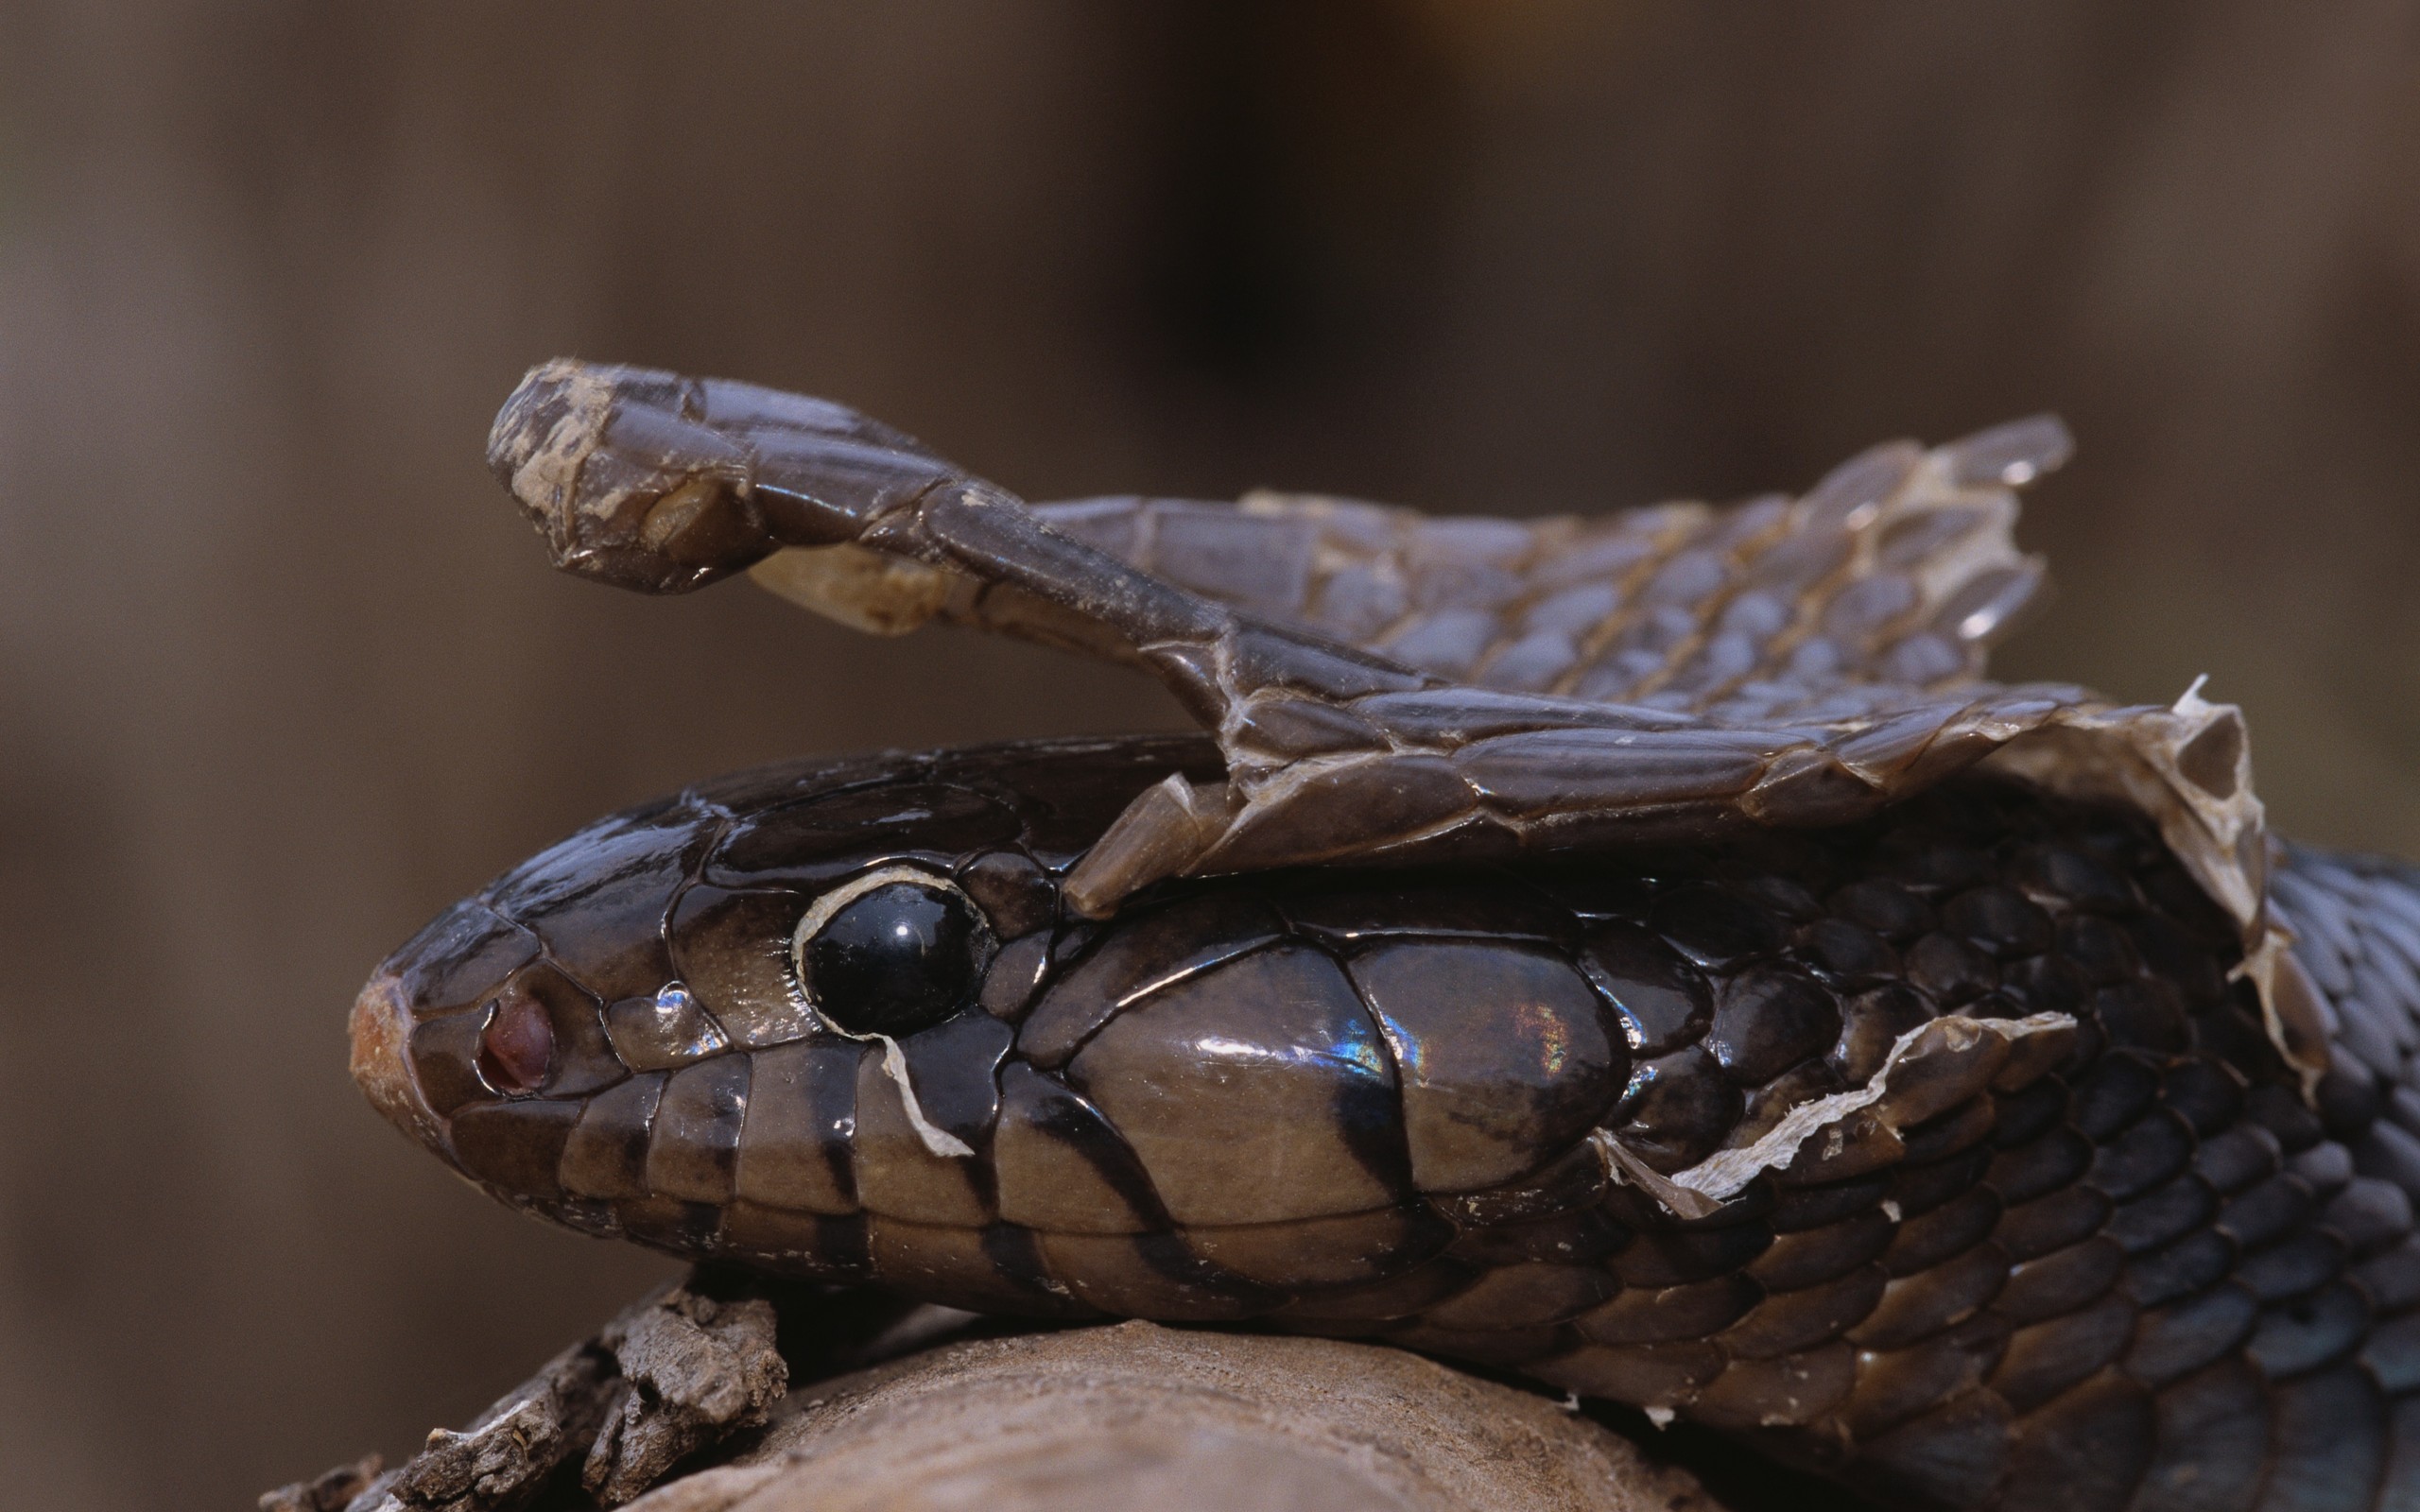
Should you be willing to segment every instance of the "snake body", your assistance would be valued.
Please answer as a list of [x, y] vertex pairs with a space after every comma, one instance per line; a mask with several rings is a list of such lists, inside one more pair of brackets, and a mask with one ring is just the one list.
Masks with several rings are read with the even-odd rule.
[[[1218, 732], [795, 763], [719, 780], [593, 825], [445, 912], [382, 966], [354, 1006], [354, 1073], [380, 1108], [492, 1194], [562, 1224], [691, 1255], [1003, 1314], [1232, 1322], [1389, 1341], [1704, 1423], [1895, 1508], [2368, 1512], [2420, 1506], [2420, 875], [2212, 833], [2241, 782], [2239, 728], [2204, 718], [2164, 747], [2153, 716], [1981, 684], [1954, 627], [2000, 620], [2009, 559], [1975, 550], [1856, 642], [1912, 677], [1911, 616], [1951, 627], [1914, 695], [1886, 698], [1806, 670], [1756, 692], [1754, 650], [1710, 694], [1675, 681], [1713, 643], [1662, 652], [1661, 703], [1589, 702], [1581, 671], [1530, 701], [1422, 674], [1398, 606], [1392, 658], [1338, 637], [1345, 607], [1275, 618], [1262, 570], [1231, 594], [1271, 619], [1230, 621], [1126, 590], [1117, 562], [1167, 580], [1181, 533], [1138, 540], [1133, 501], [1010, 513], [980, 548], [1012, 566], [968, 589], [969, 547], [935, 548], [898, 521], [950, 522], [929, 478], [769, 531], [783, 542], [854, 552], [842, 610], [947, 616], [1159, 666]], [[608, 576], [678, 588], [742, 564], [785, 504], [775, 486], [633, 426], [662, 479], [631, 495], [606, 468], [555, 481], [573, 534], [623, 510], [623, 537], [562, 553]], [[914, 445], [828, 406], [823, 472], [854, 487]], [[1531, 773], [1557, 750], [1579, 799], [1520, 811], [1513, 780], [1469, 758], [1512, 726]], [[1730, 798], [1705, 775], [1753, 747], [1759, 784], [1832, 761], [1865, 788]], [[1444, 651], [1495, 667], [1520, 640], [1493, 610]], [[1744, 515], [1694, 521], [1621, 581], [1634, 588]], [[1917, 720], [1925, 734], [1895, 765], [1838, 754]], [[2116, 729], [2152, 777], [2091, 784]], [[1055, 594], [1038, 559], [1094, 571], [1098, 594]], [[1476, 528], [1443, 567], [1507, 569]], [[1422, 788], [1438, 768], [1459, 771], [1475, 799]], [[528, 499], [529, 444], [503, 467]], [[2214, 777], [2208, 731], [2238, 732]]]

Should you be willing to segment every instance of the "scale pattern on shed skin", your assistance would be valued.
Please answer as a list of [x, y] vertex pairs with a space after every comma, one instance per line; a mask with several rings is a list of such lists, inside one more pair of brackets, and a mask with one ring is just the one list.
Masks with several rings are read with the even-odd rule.
[[[488, 457], [567, 571], [645, 592], [683, 592], [749, 567], [853, 624], [899, 630], [935, 615], [1135, 664], [1159, 678], [1221, 746], [1224, 778], [1147, 789], [1070, 875], [1064, 893], [1080, 913], [1106, 918], [1125, 896], [1161, 878], [1351, 860], [1408, 864], [1495, 859], [1858, 818], [2025, 738], [2060, 733], [2135, 758], [2143, 730], [2203, 747], [2216, 761], [2177, 764], [2145, 790], [2175, 788], [2170, 841], [2256, 941], [2263, 938], [2257, 804], [2244, 823], [2238, 715], [2211, 709], [2209, 727], [2178, 728], [2183, 710], [2116, 708], [2069, 684], [1998, 686], [1973, 676], [2040, 576], [2008, 541], [2015, 486], [2058, 464], [2069, 443], [2056, 421], [2019, 421], [1929, 451], [1897, 442], [1851, 460], [1800, 499], [1504, 527], [1489, 550], [1473, 520], [1418, 523], [1410, 512], [1281, 498], [1244, 507], [1120, 503], [1086, 525], [1084, 506], [1033, 507], [845, 406], [729, 381], [562, 361], [532, 369], [497, 417]], [[1471, 682], [1418, 668], [1461, 614], [1477, 640], [1548, 629], [1576, 639], [1572, 675], [1601, 695], [1619, 678], [1636, 703]], [[1181, 562], [1228, 573], [1202, 591], [1137, 564], [1174, 557], [1147, 524], [1180, 508], [1206, 550]], [[1358, 622], [1327, 591], [1352, 575], [1405, 593], [1409, 620]], [[1317, 577], [1318, 600], [1280, 588], [1291, 568]], [[1137, 555], [1132, 562], [1052, 525], [1053, 519]], [[1269, 519], [1316, 533], [1271, 538]], [[804, 584], [776, 569], [809, 559]]]
[[[2305, 1108], [2231, 966], [2236, 936], [2139, 817], [1972, 778], [1842, 830], [1566, 866], [1458, 874], [1280, 873], [1174, 885], [1100, 926], [1063, 916], [1050, 883], [1134, 789], [1170, 769], [1216, 767], [1199, 741], [1011, 747], [767, 769], [602, 823], [509, 874], [399, 952], [364, 1003], [408, 1018], [410, 1076], [450, 1160], [506, 1200], [593, 1232], [994, 1312], [1209, 1319], [1380, 1338], [1642, 1405], [1669, 1406], [1904, 1507], [2365, 1508], [2405, 1506], [2420, 1489], [2420, 1264], [2403, 1130], [2337, 1098], [2328, 1126]], [[873, 867], [905, 863], [956, 877], [980, 900], [1000, 941], [980, 1002], [902, 1043], [923, 1110], [977, 1152], [945, 1160], [916, 1138], [876, 1049], [821, 1029], [785, 964], [791, 928], [819, 893]], [[2080, 1021], [2056, 1065], [1975, 1064], [1882, 1122], [1859, 1124], [1690, 1223], [1607, 1172], [1592, 1128], [1666, 1174], [1761, 1133], [1785, 1106], [1863, 1083], [1897, 1036], [1937, 1015], [2003, 1020], [2049, 1010]], [[497, 1005], [525, 994], [544, 1005], [550, 1043], [543, 1082], [517, 1097], [489, 1091], [475, 1062]], [[622, 1010], [678, 979], [697, 1017], [683, 1028]], [[2333, 891], [2402, 885], [2307, 859], [2296, 871]]]

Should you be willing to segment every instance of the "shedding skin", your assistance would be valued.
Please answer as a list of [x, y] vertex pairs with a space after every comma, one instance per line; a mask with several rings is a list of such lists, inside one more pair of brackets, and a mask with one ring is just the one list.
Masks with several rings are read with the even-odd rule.
[[[683, 1254], [994, 1313], [1232, 1323], [1388, 1341], [1701, 1422], [1896, 1508], [2386, 1508], [2420, 1497], [2420, 877], [2274, 846], [2262, 824], [2239, 714], [2200, 698], [2124, 709], [2074, 688], [1990, 684], [1982, 662], [2041, 579], [2010, 541], [2016, 488], [2066, 458], [2055, 421], [2024, 421], [1930, 451], [1897, 442], [1850, 461], [1804, 496], [1547, 521], [1443, 520], [1351, 501], [1261, 493], [1234, 505], [1123, 498], [1029, 507], [841, 405], [717, 381], [559, 362], [535, 370], [500, 415], [490, 459], [569, 570], [645, 591], [683, 591], [739, 572], [858, 628], [896, 634], [934, 619], [1127, 662], [1167, 681], [1205, 733], [803, 763], [716, 781], [584, 830], [444, 914], [386, 963], [354, 1007], [354, 1074], [388, 1117], [498, 1197], [560, 1222]], [[958, 890], [989, 928], [980, 980], [897, 1035], [849, 1035], [798, 976], [801, 947], [873, 877]]]

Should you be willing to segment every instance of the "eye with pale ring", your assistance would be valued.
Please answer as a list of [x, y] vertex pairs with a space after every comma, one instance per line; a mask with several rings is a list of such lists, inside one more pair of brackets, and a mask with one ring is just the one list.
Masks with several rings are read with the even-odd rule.
[[802, 919], [793, 941], [792, 958], [798, 980], [818, 1015], [841, 1034], [861, 1038], [904, 1036], [948, 1019], [976, 999], [994, 944], [982, 912], [968, 895], [948, 878], [921, 868], [897, 865], [868, 873], [819, 898]]

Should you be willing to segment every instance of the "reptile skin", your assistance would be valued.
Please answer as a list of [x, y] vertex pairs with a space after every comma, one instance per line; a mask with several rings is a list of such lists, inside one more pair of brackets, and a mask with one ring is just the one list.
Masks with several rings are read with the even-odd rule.
[[[799, 763], [719, 780], [594, 825], [446, 912], [386, 962], [354, 1006], [354, 1073], [386, 1113], [499, 1198], [562, 1223], [664, 1249], [996, 1313], [1218, 1321], [1389, 1341], [1704, 1423], [1895, 1508], [2357, 1512], [2420, 1506], [2420, 877], [2189, 826], [2247, 787], [2238, 724], [2203, 719], [2178, 747], [2187, 800], [2081, 781], [2107, 730], [2148, 728], [2076, 690], [1995, 688], [1980, 662], [2039, 569], [1972, 543], [1992, 491], [1958, 483], [1962, 456], [2054, 463], [2041, 431], [1995, 434], [1927, 475], [1913, 448], [1861, 459], [1866, 510], [1809, 500], [1622, 516], [1606, 531], [1468, 521], [1429, 540], [1400, 511], [1276, 497], [1238, 507], [1118, 500], [1031, 509], [981, 488], [837, 406], [769, 395], [820, 426], [819, 494], [690, 440], [626, 425], [532, 496], [530, 424], [562, 368], [540, 369], [499, 423], [499, 465], [575, 569], [652, 589], [690, 588], [785, 546], [887, 555], [859, 617], [946, 618], [1119, 657], [1167, 677], [1215, 732]], [[1822, 545], [1827, 518], [1855, 547], [1789, 577], [1770, 558]], [[702, 385], [664, 411], [744, 435]], [[617, 447], [659, 474], [635, 490], [596, 459]], [[649, 405], [685, 379], [608, 372]]]

